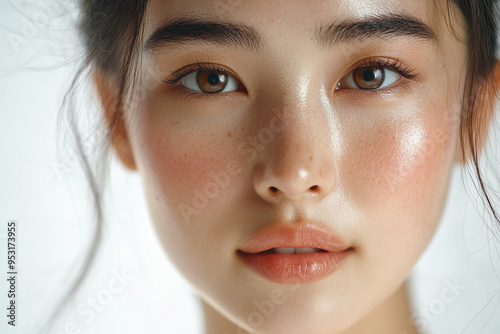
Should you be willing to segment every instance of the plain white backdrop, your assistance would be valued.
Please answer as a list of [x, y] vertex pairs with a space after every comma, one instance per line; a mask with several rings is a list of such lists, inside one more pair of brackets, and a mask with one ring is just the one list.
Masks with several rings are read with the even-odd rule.
[[[38, 333], [38, 327], [47, 317], [76, 274], [89, 244], [93, 225], [85, 179], [74, 155], [63, 149], [65, 137], [58, 134], [57, 120], [62, 97], [76, 68], [81, 50], [72, 24], [77, 15], [72, 1], [41, 0], [0, 0], [0, 310], [0, 333]], [[139, 176], [124, 170], [114, 158], [110, 174], [110, 185], [106, 200], [108, 210], [103, 243], [89, 278], [54, 327], [52, 333], [202, 333], [203, 325], [200, 306], [195, 293], [175, 270], [161, 248], [150, 223]], [[500, 244], [493, 234], [500, 235], [491, 222], [468, 178], [462, 179], [462, 171], [457, 167], [454, 171], [447, 203], [440, 226], [430, 245], [410, 275], [413, 315], [427, 334], [479, 333], [500, 334]], [[15, 329], [7, 324], [6, 229], [8, 220], [16, 220], [18, 225], [18, 247], [17, 320]], [[493, 170], [498, 170], [499, 145], [497, 139], [498, 125], [490, 137], [488, 152]], [[498, 179], [489, 176], [490, 185], [499, 190]]]

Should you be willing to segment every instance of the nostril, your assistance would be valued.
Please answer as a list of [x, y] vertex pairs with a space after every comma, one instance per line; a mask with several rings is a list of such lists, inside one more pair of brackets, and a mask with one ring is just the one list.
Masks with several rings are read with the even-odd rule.
[[[267, 189], [273, 194], [277, 194], [279, 191], [279, 189], [277, 187], [271, 186]], [[318, 185], [313, 185], [315, 186], [311, 186], [309, 189], [311, 192], [318, 193], [320, 188], [319, 187]]]
[[276, 187], [272, 186], [269, 188], [272, 193], [274, 193], [278, 192], [278, 189]]

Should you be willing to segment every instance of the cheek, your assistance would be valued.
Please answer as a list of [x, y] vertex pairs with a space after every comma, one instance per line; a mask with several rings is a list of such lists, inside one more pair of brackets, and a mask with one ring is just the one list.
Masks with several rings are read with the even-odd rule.
[[458, 109], [454, 110], [444, 103], [434, 103], [427, 106], [415, 103], [412, 107], [412, 116], [389, 122], [355, 134], [358, 138], [352, 140], [349, 159], [344, 159], [343, 166], [346, 170], [358, 170], [357, 174], [344, 173], [352, 201], [358, 205], [365, 216], [363, 221], [371, 222], [359, 230], [365, 241], [365, 246], [369, 254], [379, 254], [383, 249], [388, 255], [381, 262], [388, 261], [387, 265], [393, 266], [397, 263], [406, 270], [413, 263], [409, 258], [416, 260], [429, 241], [440, 219], [444, 205], [456, 148]]
[[[227, 170], [227, 162], [231, 160], [231, 142], [227, 140], [227, 130], [224, 134], [225, 138], [221, 140], [221, 130], [212, 129], [212, 133], [202, 129], [184, 128], [174, 122], [170, 125], [166, 122], [151, 122], [145, 116], [131, 140], [138, 168], [144, 180], [144, 185], [150, 214], [158, 235], [166, 253], [181, 272], [198, 286], [203, 283], [197, 279], [208, 274], [204, 271], [210, 269], [205, 265], [215, 250], [212, 243], [215, 239], [208, 234], [220, 232], [217, 226], [209, 224], [217, 215], [217, 210], [227, 198], [226, 192], [231, 188], [227, 185], [221, 188], [216, 182], [234, 182], [235, 175], [229, 180], [216, 179], [222, 170]], [[207, 232], [209, 225], [211, 229]]]
[[165, 127], [161, 132], [151, 126], [144, 126], [137, 141], [139, 149], [135, 150], [140, 169], [144, 177], [151, 195], [154, 195], [155, 206], [167, 205], [171, 215], [177, 216], [182, 213], [180, 206], [184, 204], [198, 211], [209, 208], [210, 202], [215, 198], [220, 196], [220, 192], [224, 190], [215, 182], [216, 176], [220, 171], [225, 169], [229, 160], [227, 143], [215, 138], [221, 138], [219, 134], [193, 130], [179, 131], [179, 129]]
[[[425, 196], [435, 197], [437, 190], [441, 189], [446, 181], [453, 160], [456, 147], [457, 123], [446, 105], [435, 104], [424, 110], [415, 109], [414, 113], [420, 115], [401, 121], [386, 122], [360, 132], [352, 132], [354, 138], [350, 138], [351, 145], [348, 150], [349, 154], [343, 162], [342, 167], [345, 171], [340, 174], [351, 178], [345, 182], [352, 186], [351, 193], [356, 198], [353, 202], [373, 208], [381, 200], [400, 203], [404, 200], [411, 200], [412, 206], [423, 201]], [[346, 170], [360, 171], [354, 175]], [[364, 168], [355, 168], [362, 165]]]

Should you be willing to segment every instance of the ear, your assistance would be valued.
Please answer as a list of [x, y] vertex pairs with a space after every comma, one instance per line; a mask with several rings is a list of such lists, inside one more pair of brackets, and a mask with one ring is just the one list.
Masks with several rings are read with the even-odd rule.
[[123, 113], [119, 103], [118, 92], [114, 83], [113, 79], [98, 70], [96, 70], [93, 75], [93, 80], [102, 103], [104, 117], [107, 122], [109, 132], [109, 138], [113, 147], [119, 158], [125, 167], [131, 170], [137, 170], [136, 166], [124, 121]]
[[477, 102], [476, 106], [481, 109], [474, 111], [472, 118], [468, 123], [466, 119], [462, 119], [463, 124], [461, 133], [459, 134], [463, 139], [464, 150], [462, 151], [459, 146], [457, 149], [456, 161], [461, 164], [465, 164], [472, 159], [471, 153], [469, 128], [473, 127], [474, 138], [472, 138], [472, 142], [475, 144], [478, 157], [486, 142], [488, 137], [488, 131], [493, 118], [499, 90], [500, 86], [500, 63], [497, 59], [493, 68], [493, 72], [488, 80], [484, 80], [479, 84]]

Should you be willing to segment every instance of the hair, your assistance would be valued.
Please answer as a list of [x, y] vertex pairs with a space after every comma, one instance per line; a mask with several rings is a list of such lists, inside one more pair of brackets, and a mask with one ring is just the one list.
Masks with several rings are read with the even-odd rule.
[[[145, 13], [148, 1], [144, 0], [129, 1], [125, 0], [80, 0], [81, 15], [78, 27], [84, 42], [85, 52], [83, 60], [72, 81], [63, 101], [60, 120], [68, 124], [74, 141], [74, 146], [87, 180], [91, 195], [95, 218], [93, 237], [79, 274], [59, 303], [48, 323], [49, 329], [62, 310], [85, 280], [93, 263], [102, 240], [102, 232], [104, 224], [102, 196], [107, 172], [107, 163], [103, 163], [109, 156], [110, 143], [122, 118], [123, 103], [127, 86], [131, 84], [131, 78], [137, 59], [136, 51], [141, 41]], [[497, 88], [494, 72], [496, 62], [497, 42], [496, 0], [445, 0], [450, 12], [453, 5], [457, 7], [464, 18], [468, 50], [467, 59], [467, 73], [463, 95], [459, 134], [462, 159], [470, 163], [477, 180], [478, 189], [493, 218], [500, 229], [500, 218], [492, 203], [490, 194], [479, 166], [479, 155], [482, 144], [478, 129], [488, 123], [493, 112]], [[83, 136], [76, 121], [75, 92], [85, 76], [96, 71], [113, 78], [117, 99], [114, 103], [114, 112], [111, 121], [106, 123], [105, 141], [96, 141], [99, 147], [91, 148], [90, 152], [100, 152], [99, 159], [92, 163], [91, 158], [87, 153], [82, 140]]]

